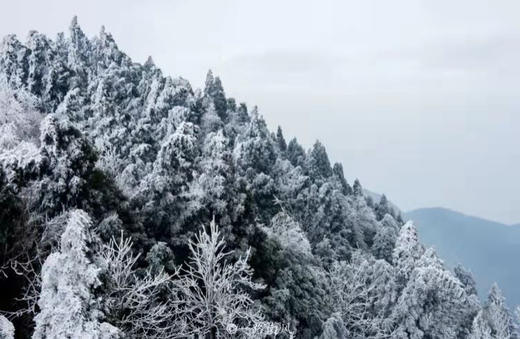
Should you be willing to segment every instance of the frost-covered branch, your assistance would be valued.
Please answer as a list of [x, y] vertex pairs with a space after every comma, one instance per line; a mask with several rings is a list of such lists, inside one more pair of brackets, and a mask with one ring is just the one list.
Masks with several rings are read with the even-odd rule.
[[209, 232], [204, 229], [190, 242], [189, 247], [192, 255], [179, 280], [174, 283], [180, 291], [185, 309], [190, 316], [186, 318], [189, 332], [203, 337], [208, 336], [212, 338], [235, 338], [239, 337], [250, 338], [261, 338], [267, 335], [277, 335], [281, 330], [279, 325], [267, 322], [254, 304], [248, 290], [262, 290], [264, 286], [252, 281], [252, 270], [248, 264], [250, 252], [248, 251], [234, 263], [228, 262], [231, 252], [225, 252], [225, 243], [221, 236], [216, 223], [212, 221], [209, 228]]
[[177, 311], [178, 302], [174, 300], [175, 295], [171, 291], [171, 277], [162, 271], [155, 275], [149, 270], [140, 273], [135, 266], [141, 254], [133, 254], [131, 239], [122, 236], [117, 240], [113, 238], [109, 244], [105, 245], [101, 255], [107, 266], [106, 274], [108, 279], [106, 300], [107, 314], [109, 321], [125, 332], [130, 337], [171, 338], [177, 337], [179, 333], [184, 331], [184, 321]]
[[373, 262], [371, 263], [359, 253], [354, 253], [351, 262], [335, 262], [332, 267], [329, 273], [330, 287], [331, 294], [330, 298], [333, 310], [340, 315], [349, 335], [356, 338], [383, 338], [387, 337], [381, 324], [384, 316], [384, 307], [377, 305], [378, 301], [382, 296], [378, 288], [387, 283], [384, 281], [385, 273], [376, 271], [380, 267]]

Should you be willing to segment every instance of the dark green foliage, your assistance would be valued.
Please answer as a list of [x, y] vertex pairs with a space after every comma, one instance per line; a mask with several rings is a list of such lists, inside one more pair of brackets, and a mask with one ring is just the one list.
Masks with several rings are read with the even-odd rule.
[[392, 264], [392, 254], [397, 238], [399, 230], [399, 226], [392, 216], [387, 213], [381, 221], [381, 227], [377, 231], [376, 235], [375, 235], [372, 247], [372, 251], [374, 255], [377, 259], [383, 259]]
[[213, 73], [209, 70], [207, 75], [206, 82], [206, 86], [204, 90], [205, 94], [210, 97], [213, 101], [216, 111], [218, 115], [223, 121], [227, 121], [227, 111], [228, 103], [226, 99], [223, 87], [221, 81], [219, 77], [213, 77]]
[[320, 268], [315, 266], [311, 259], [289, 250], [285, 250], [281, 258], [276, 276], [270, 288], [269, 295], [263, 299], [264, 303], [268, 306], [268, 314], [273, 320], [292, 325], [298, 329], [297, 333], [299, 338], [313, 338], [321, 332], [321, 324], [326, 318], [329, 311], [324, 303], [326, 292], [326, 286]]
[[363, 189], [358, 179], [357, 178], [354, 182], [353, 189], [353, 194], [357, 196], [362, 196], [363, 194]]
[[383, 194], [379, 202], [375, 207], [375, 211], [377, 220], [382, 220], [386, 214], [388, 214], [395, 218], [395, 212], [393, 208], [390, 205], [385, 195]]
[[305, 152], [302, 146], [297, 142], [296, 138], [293, 138], [289, 143], [287, 149], [287, 156], [288, 160], [292, 163], [293, 166], [302, 166], [304, 165], [304, 161], [306, 157]]
[[477, 295], [477, 286], [475, 281], [470, 271], [468, 271], [463, 267], [461, 265], [457, 265], [454, 269], [453, 272], [454, 270], [455, 275], [464, 286], [468, 294]]
[[278, 145], [279, 148], [282, 153], [282, 154], [286, 152], [287, 148], [287, 146], [282, 130], [280, 126], [279, 125], [277, 130], [276, 137], [276, 138]]
[[308, 156], [307, 170], [308, 170], [310, 177], [318, 179], [327, 178], [332, 175], [332, 170], [328, 156], [324, 146], [318, 141], [316, 141]]
[[333, 167], [333, 174], [335, 178], [339, 183], [341, 186], [343, 195], [348, 195], [352, 194], [352, 189], [345, 179], [343, 171], [343, 165], [339, 163], [335, 163]]

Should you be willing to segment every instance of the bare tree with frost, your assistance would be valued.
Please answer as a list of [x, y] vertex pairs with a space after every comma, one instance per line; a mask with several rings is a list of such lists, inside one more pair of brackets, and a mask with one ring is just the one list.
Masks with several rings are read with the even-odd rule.
[[280, 331], [280, 326], [266, 321], [254, 303], [248, 291], [263, 290], [263, 285], [253, 282], [252, 277], [252, 269], [248, 266], [249, 251], [232, 264], [228, 259], [233, 252], [225, 252], [225, 243], [216, 224], [212, 221], [209, 227], [209, 231], [202, 229], [189, 245], [191, 253], [191, 258], [179, 280], [174, 283], [180, 290], [184, 304], [183, 308], [191, 315], [187, 319], [188, 333], [194, 333], [196, 338], [261, 338], [269, 335], [276, 336]]
[[[184, 332], [182, 317], [177, 310], [177, 304], [174, 293], [170, 297], [171, 277], [162, 270], [155, 275], [150, 269], [141, 272], [135, 267], [141, 255], [132, 253], [132, 244], [131, 239], [121, 236], [118, 240], [112, 239], [109, 244], [104, 246], [101, 256], [106, 264], [107, 294], [104, 298], [106, 305], [107, 319], [130, 337], [163, 338], [175, 338]], [[164, 298], [167, 294], [170, 298]]]
[[334, 312], [341, 317], [344, 330], [350, 338], [388, 338], [383, 324], [386, 313], [393, 298], [393, 281], [391, 277], [391, 266], [383, 260], [372, 260], [355, 251], [350, 262], [334, 262], [329, 273], [330, 291], [331, 304]]

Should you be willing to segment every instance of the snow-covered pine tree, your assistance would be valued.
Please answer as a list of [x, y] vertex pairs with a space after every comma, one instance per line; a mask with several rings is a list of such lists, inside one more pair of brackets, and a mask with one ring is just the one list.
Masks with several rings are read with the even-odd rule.
[[375, 257], [379, 259], [383, 259], [392, 264], [392, 253], [396, 243], [399, 232], [399, 226], [395, 220], [390, 214], [386, 214], [380, 222], [380, 225], [373, 240], [372, 251]]
[[453, 270], [455, 275], [463, 285], [468, 295], [477, 295], [477, 286], [475, 281], [470, 271], [467, 270], [459, 264]]
[[298, 142], [295, 137], [289, 141], [289, 143], [287, 147], [287, 156], [288, 160], [292, 163], [293, 166], [303, 166], [305, 162], [306, 156], [306, 154], [303, 148]]
[[227, 121], [227, 102], [224, 91], [221, 81], [219, 77], [214, 77], [212, 72], [210, 69], [207, 74], [206, 81], [206, 85], [204, 91], [205, 95], [212, 100], [215, 110], [218, 115], [223, 121]]
[[210, 134], [206, 138], [203, 148], [203, 153], [200, 165], [201, 173], [198, 179], [207, 201], [202, 203], [214, 214], [222, 214], [226, 208], [227, 201], [230, 199], [230, 189], [232, 185], [229, 181], [232, 174], [232, 155], [228, 145], [230, 141], [224, 135], [224, 131], [220, 130], [218, 132]]
[[397, 277], [398, 285], [403, 288], [416, 265], [416, 263], [423, 254], [425, 250], [423, 245], [419, 241], [417, 230], [413, 222], [409, 221], [405, 225], [401, 227], [392, 256], [397, 269]]
[[375, 212], [377, 220], [382, 220], [386, 214], [388, 214], [395, 218], [395, 212], [393, 208], [390, 205], [386, 196], [386, 195], [383, 194], [380, 199], [380, 201], [376, 204], [375, 208]]
[[505, 300], [500, 289], [496, 283], [494, 283], [491, 288], [489, 293], [487, 302], [484, 308], [484, 316], [491, 330], [492, 335], [496, 338], [511, 339], [513, 336], [513, 321], [505, 302]]
[[505, 303], [505, 300], [500, 289], [496, 283], [491, 286], [487, 301], [475, 317], [474, 317], [469, 338], [472, 339], [512, 339], [517, 338], [520, 334], [515, 327], [514, 321]]
[[480, 310], [474, 318], [472, 323], [471, 332], [468, 338], [471, 339], [494, 339], [494, 338], [491, 333], [491, 329], [489, 325], [485, 319], [484, 320], [483, 310]]
[[96, 299], [95, 291], [101, 284], [99, 277], [101, 270], [92, 255], [92, 248], [97, 240], [91, 233], [92, 222], [89, 216], [81, 210], [74, 210], [69, 213], [67, 224], [61, 238], [60, 251], [51, 254], [46, 260], [42, 268], [41, 279], [41, 292], [38, 303], [41, 311], [36, 315], [35, 320], [36, 325], [33, 337], [35, 339], [82, 338], [119, 338], [119, 330], [111, 325], [102, 321], [103, 313], [100, 307], [100, 300]]
[[342, 188], [342, 193], [345, 195], [351, 195], [352, 191], [352, 189], [345, 178], [342, 164], [340, 163], [335, 163], [333, 166], [333, 174], [336, 180], [338, 181]]
[[392, 316], [397, 327], [394, 333], [408, 333], [407, 338], [419, 338], [423, 336], [437, 338], [457, 338], [468, 335], [471, 324], [470, 320], [478, 310], [478, 299], [473, 295], [467, 295], [462, 284], [451, 272], [444, 268], [442, 263], [431, 248], [426, 250], [418, 260], [410, 274], [409, 279], [396, 304]]
[[309, 153], [307, 157], [307, 169], [311, 177], [319, 179], [324, 179], [330, 177], [332, 174], [332, 170], [328, 156], [325, 148], [320, 141], [316, 141]]
[[278, 145], [279, 148], [282, 153], [285, 153], [287, 149], [287, 144], [283, 135], [283, 134], [282, 130], [280, 126], [278, 126], [276, 134], [276, 138]]

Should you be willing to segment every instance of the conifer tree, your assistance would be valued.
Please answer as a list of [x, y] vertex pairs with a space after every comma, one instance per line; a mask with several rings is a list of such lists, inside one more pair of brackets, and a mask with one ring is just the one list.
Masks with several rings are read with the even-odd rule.
[[97, 240], [90, 232], [92, 225], [90, 218], [86, 213], [80, 210], [70, 212], [65, 230], [61, 238], [60, 251], [52, 254], [47, 258], [42, 268], [42, 288], [38, 304], [41, 310], [35, 318], [36, 326], [33, 338], [37, 339], [42, 338], [115, 338], [119, 337], [119, 331], [111, 325], [103, 323], [101, 319], [103, 315], [98, 301], [95, 296], [95, 290], [100, 287], [101, 283], [99, 276], [101, 269], [97, 264], [92, 256], [92, 248]]
[[276, 135], [276, 139], [280, 150], [283, 154], [287, 149], [287, 146], [282, 130], [280, 126], [279, 125], [277, 131]]
[[375, 206], [375, 211], [377, 220], [382, 220], [386, 214], [388, 214], [395, 218], [395, 213], [389, 203], [387, 197], [383, 194], [380, 199], [379, 203]]
[[501, 338], [508, 339], [512, 338], [513, 332], [513, 324], [512, 319], [505, 303], [505, 300], [500, 289], [496, 283], [493, 284], [489, 293], [487, 302], [484, 308], [485, 310], [484, 314], [492, 333], [495, 338]]
[[397, 223], [390, 214], [386, 214], [382, 220], [380, 221], [380, 225], [377, 231], [373, 241], [372, 250], [376, 258], [385, 260], [392, 264], [392, 252], [395, 246], [399, 232], [399, 228]]
[[341, 186], [343, 195], [349, 195], [352, 193], [352, 189], [348, 183], [347, 182], [344, 175], [343, 168], [342, 164], [338, 163], [334, 163], [332, 171], [333, 171], [334, 178], [338, 181]]
[[227, 121], [227, 102], [224, 91], [221, 81], [219, 77], [214, 77], [212, 72], [210, 69], [207, 74], [206, 80], [206, 84], [204, 92], [208, 97], [212, 99], [216, 112], [223, 121]]
[[359, 180], [357, 179], [355, 179], [353, 187], [353, 194], [357, 196], [363, 196], [363, 189], [361, 185]]
[[308, 154], [308, 161], [307, 168], [309, 172], [311, 177], [318, 178], [329, 178], [332, 174], [332, 170], [328, 156], [324, 146], [317, 140]]
[[290, 141], [287, 148], [287, 156], [288, 160], [292, 163], [293, 166], [301, 166], [303, 167], [305, 162], [306, 156], [305, 152], [302, 146], [297, 142], [296, 138], [294, 138], [290, 140]]

